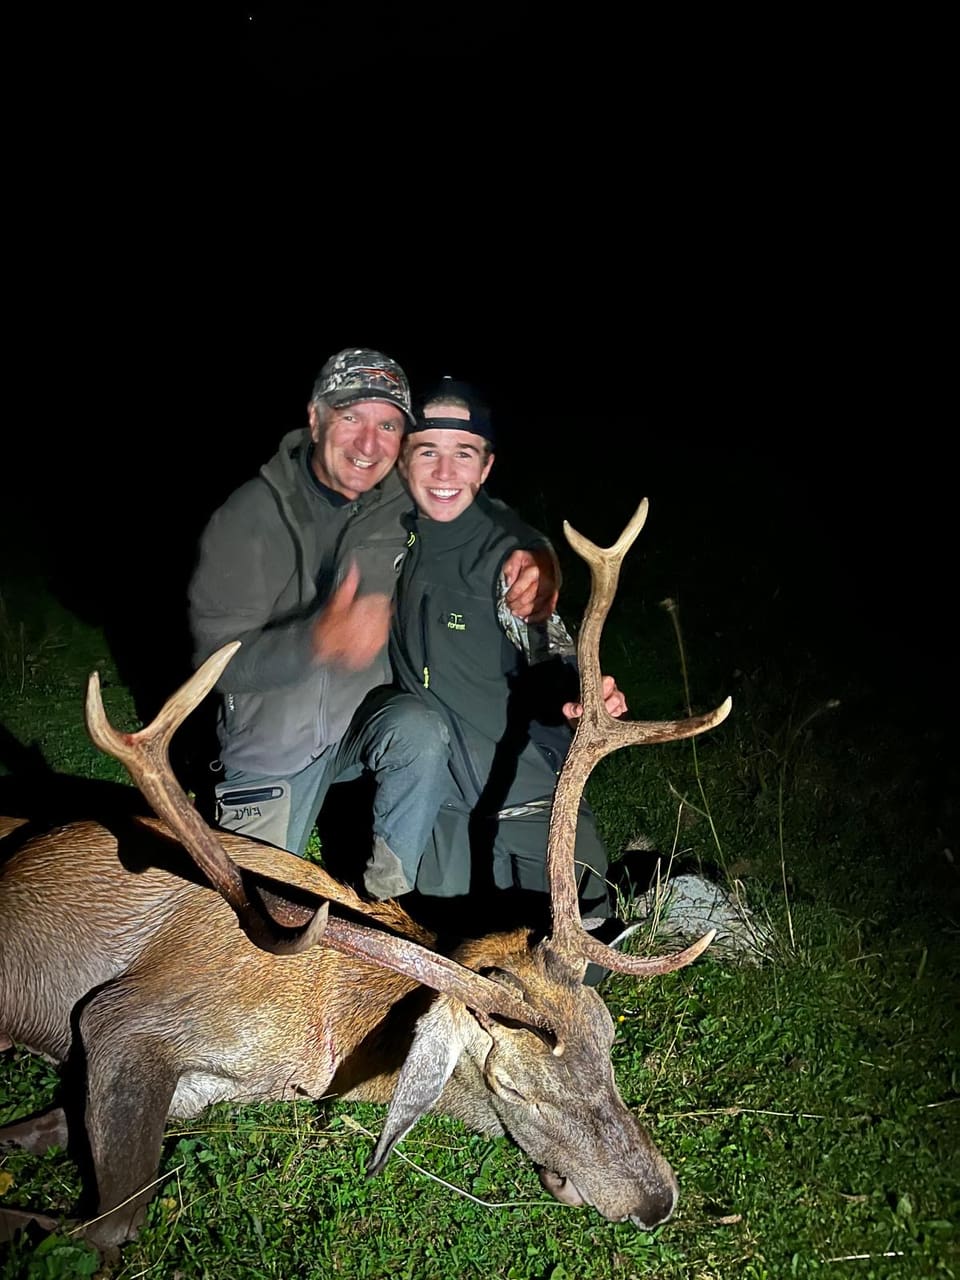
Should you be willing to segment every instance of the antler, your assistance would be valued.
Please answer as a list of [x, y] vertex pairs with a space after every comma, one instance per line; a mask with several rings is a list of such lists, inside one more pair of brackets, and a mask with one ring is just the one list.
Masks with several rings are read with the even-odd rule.
[[691, 946], [673, 955], [649, 958], [626, 956], [593, 938], [581, 927], [574, 860], [578, 812], [585, 784], [594, 767], [605, 756], [622, 747], [635, 744], [668, 742], [697, 735], [723, 722], [732, 706], [730, 697], [711, 713], [681, 720], [660, 722], [622, 721], [611, 716], [604, 705], [599, 657], [600, 634], [616, 593], [622, 561], [646, 521], [649, 502], [643, 499], [621, 536], [610, 548], [598, 548], [564, 521], [564, 531], [569, 543], [591, 568], [592, 590], [577, 643], [583, 712], [558, 780], [553, 803], [548, 839], [547, 868], [552, 914], [552, 946], [574, 966], [592, 962], [613, 970], [641, 976], [656, 976], [689, 964], [706, 949], [716, 933], [713, 929]]
[[[88, 732], [96, 746], [123, 763], [157, 814], [165, 821], [212, 885], [233, 908], [246, 935], [261, 949], [280, 955], [297, 954], [320, 942], [344, 954], [362, 957], [459, 1000], [478, 1012], [500, 1015], [549, 1033], [549, 1022], [516, 992], [408, 939], [328, 914], [331, 899], [361, 914], [367, 905], [352, 891], [311, 867], [323, 884], [310, 907], [275, 893], [256, 881], [256, 875], [239, 867], [185, 795], [173, 772], [168, 753], [170, 740], [178, 727], [215, 684], [241, 643], [237, 640], [215, 652], [165, 704], [152, 723], [137, 733], [121, 733], [110, 724], [103, 706], [98, 673], [89, 676], [85, 710]], [[301, 872], [312, 866], [303, 862]]]
[[328, 908], [327, 902], [312, 909], [274, 895], [262, 887], [248, 886], [239, 867], [233, 862], [188, 799], [173, 774], [168, 752], [170, 740], [178, 727], [214, 685], [241, 643], [237, 640], [215, 652], [165, 704], [152, 723], [137, 733], [120, 733], [109, 723], [103, 706], [98, 672], [89, 676], [85, 711], [88, 731], [95, 745], [124, 764], [157, 814], [172, 827], [207, 878], [233, 908], [245, 932], [256, 945], [279, 954], [294, 954], [315, 944], [323, 934]]

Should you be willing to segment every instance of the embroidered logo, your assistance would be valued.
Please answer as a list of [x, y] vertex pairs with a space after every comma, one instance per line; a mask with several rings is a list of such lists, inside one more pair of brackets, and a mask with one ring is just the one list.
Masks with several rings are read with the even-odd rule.
[[463, 614], [452, 612], [448, 614], [447, 628], [452, 630], [463, 631], [467, 629]]

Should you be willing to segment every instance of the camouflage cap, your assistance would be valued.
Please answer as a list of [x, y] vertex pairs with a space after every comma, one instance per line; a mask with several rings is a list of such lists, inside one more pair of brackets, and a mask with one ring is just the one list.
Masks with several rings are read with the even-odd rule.
[[321, 397], [333, 407], [365, 401], [386, 401], [400, 409], [409, 423], [414, 421], [408, 380], [402, 368], [391, 358], [376, 350], [361, 348], [350, 348], [341, 351], [327, 360], [316, 379], [313, 390], [313, 398]]

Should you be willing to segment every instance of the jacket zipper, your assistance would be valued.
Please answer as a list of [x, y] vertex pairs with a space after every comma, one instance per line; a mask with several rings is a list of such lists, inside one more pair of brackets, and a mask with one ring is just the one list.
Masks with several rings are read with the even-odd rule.
[[425, 594], [421, 599], [420, 614], [421, 646], [424, 662], [422, 669], [422, 684], [425, 689], [429, 689], [430, 683], [430, 677], [428, 657], [428, 631], [427, 620], [428, 598]]
[[[477, 803], [483, 791], [483, 785], [477, 774], [473, 759], [456, 717], [451, 714], [445, 714], [444, 718], [459, 748], [461, 760], [475, 789], [475, 799], [473, 803]], [[429, 654], [429, 628], [428, 624], [429, 608], [429, 595], [425, 593], [421, 598], [420, 613], [421, 644], [423, 657], [422, 680], [424, 689], [429, 689], [430, 683]]]

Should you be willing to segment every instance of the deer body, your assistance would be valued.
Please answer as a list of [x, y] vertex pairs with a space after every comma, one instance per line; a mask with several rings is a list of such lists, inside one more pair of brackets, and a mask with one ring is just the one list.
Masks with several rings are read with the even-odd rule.
[[[606, 1216], [657, 1220], [672, 1207], [676, 1185], [668, 1165], [619, 1099], [609, 1061], [613, 1024], [600, 998], [531, 946], [525, 931], [487, 936], [464, 945], [457, 959], [473, 968], [498, 970], [520, 985], [570, 1034], [562, 1057], [527, 1028], [485, 1026], [457, 1002], [433, 995], [408, 978], [358, 958], [345, 965], [342, 956], [321, 944], [294, 956], [276, 956], [250, 945], [228, 904], [213, 889], [176, 873], [177, 849], [160, 821], [133, 819], [120, 839], [96, 823], [79, 823], [31, 838], [3, 865], [0, 881], [0, 1034], [62, 1063], [82, 1047], [87, 1095], [83, 1125], [96, 1165], [100, 1214], [131, 1195], [155, 1175], [166, 1120], [188, 1118], [217, 1101], [251, 1102], [331, 1095], [396, 1104], [398, 1139], [424, 1110], [436, 1108], [489, 1135], [511, 1134], [546, 1171], [543, 1183], [560, 1195], [569, 1180]], [[282, 852], [227, 834], [222, 839], [240, 865], [263, 874], [321, 884], [325, 873]], [[66, 1139], [68, 1118], [59, 1112], [54, 1126], [46, 1114], [33, 1129], [14, 1125], [0, 1136], [38, 1150]], [[115, 1244], [136, 1232], [147, 1197], [90, 1230], [95, 1243]], [[380, 919], [416, 938], [425, 934], [395, 903], [377, 905]], [[652, 1212], [637, 1165], [657, 1185], [658, 1208]], [[123, 865], [124, 848], [137, 849], [136, 869]], [[623, 1166], [618, 1179], [609, 1179], [611, 1158]], [[397, 1091], [405, 1063], [410, 1088]], [[75, 1016], [80, 1046], [73, 1046], [71, 1023]]]
[[[146, 818], [130, 820], [122, 840], [97, 823], [83, 822], [33, 837], [0, 868], [0, 1030], [26, 1047], [62, 1063], [71, 1049], [71, 1015], [80, 1001], [98, 992], [88, 1003], [130, 1020], [139, 1014], [125, 1009], [129, 993], [136, 993], [142, 1019], [178, 1024], [177, 1045], [185, 1070], [216, 1075], [237, 1082], [237, 1098], [268, 1098], [322, 1093], [328, 1087], [337, 1065], [380, 1021], [393, 1002], [417, 984], [362, 959], [345, 970], [340, 955], [321, 946], [284, 958], [252, 947], [237, 926], [234, 913], [215, 890], [177, 873], [177, 849], [161, 821]], [[268, 874], [308, 868], [286, 853], [226, 834], [223, 841], [246, 865]], [[388, 903], [378, 914], [422, 935], [400, 908]], [[138, 840], [136, 870], [124, 866], [123, 844]], [[318, 1084], [310, 1090], [293, 1078], [306, 1073]], [[210, 1063], [206, 1044], [218, 1045], [218, 1067]], [[71, 940], [70, 948], [51, 945], [58, 936]], [[318, 868], [309, 868], [316, 882], [326, 878]], [[194, 1114], [175, 1107], [171, 1115]]]

